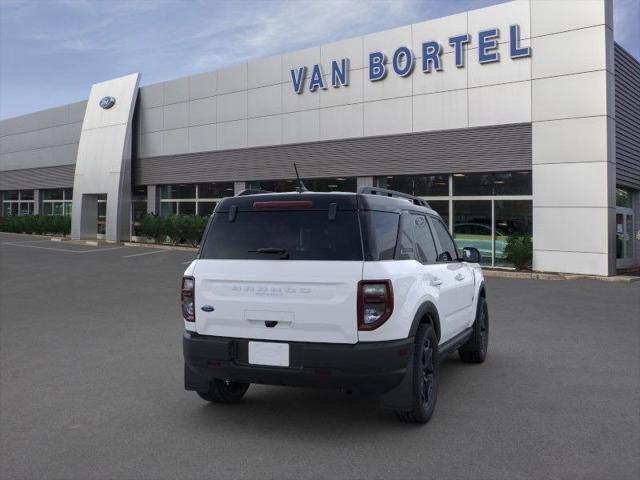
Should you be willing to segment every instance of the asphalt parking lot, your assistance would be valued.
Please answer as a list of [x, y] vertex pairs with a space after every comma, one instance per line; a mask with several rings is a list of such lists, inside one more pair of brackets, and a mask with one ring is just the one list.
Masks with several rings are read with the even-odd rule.
[[434, 478], [441, 479], [640, 478], [640, 283], [622, 284], [588, 280], [546, 281], [491, 278], [487, 279], [491, 325], [489, 359], [482, 365], [464, 365], [454, 356], [444, 363], [436, 414], [427, 426], [404, 425], [378, 409], [377, 398], [321, 390], [252, 386], [242, 404], [230, 406], [209, 405], [182, 388], [181, 323], [178, 301], [179, 277], [194, 253], [118, 246], [95, 247], [51, 242], [42, 238], [0, 233], [0, 476], [7, 479], [252, 478], [300, 479], [305, 478]]

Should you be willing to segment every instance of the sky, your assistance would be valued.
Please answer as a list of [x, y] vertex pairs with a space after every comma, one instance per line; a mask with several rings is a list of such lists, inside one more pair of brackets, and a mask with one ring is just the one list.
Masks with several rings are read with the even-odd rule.
[[[0, 118], [8, 118], [88, 98], [90, 86], [94, 83], [134, 72], [141, 72], [141, 85], [149, 84], [233, 65], [255, 59], [457, 13], [502, 2], [500, 0], [0, 0]], [[636, 57], [640, 59], [640, 0], [614, 0], [614, 39]]]

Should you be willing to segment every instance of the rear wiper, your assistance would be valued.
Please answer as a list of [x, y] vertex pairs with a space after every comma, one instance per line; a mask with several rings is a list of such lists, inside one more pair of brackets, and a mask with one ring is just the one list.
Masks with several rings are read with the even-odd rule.
[[287, 249], [283, 248], [267, 247], [269, 248], [261, 248], [254, 250], [250, 250], [248, 251], [252, 253], [271, 254], [279, 254], [281, 259], [289, 259], [289, 253]]

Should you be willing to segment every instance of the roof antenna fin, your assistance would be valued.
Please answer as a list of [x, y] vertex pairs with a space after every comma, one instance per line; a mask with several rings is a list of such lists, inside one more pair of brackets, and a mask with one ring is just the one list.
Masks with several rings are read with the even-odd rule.
[[309, 191], [308, 190], [305, 186], [299, 175], [296, 163], [294, 162], [293, 164], [296, 175], [297, 180], [298, 182], [298, 186], [296, 189], [298, 193], [301, 193]]

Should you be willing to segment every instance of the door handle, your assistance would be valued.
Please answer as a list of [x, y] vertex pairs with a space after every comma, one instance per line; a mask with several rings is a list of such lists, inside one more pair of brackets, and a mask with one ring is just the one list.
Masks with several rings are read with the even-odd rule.
[[463, 274], [459, 273], [457, 274], [456, 274], [454, 278], [456, 279], [454, 280], [461, 281], [465, 279], [465, 276]]
[[433, 286], [439, 286], [443, 283], [441, 279], [437, 277], [433, 277], [430, 281], [430, 285]]

